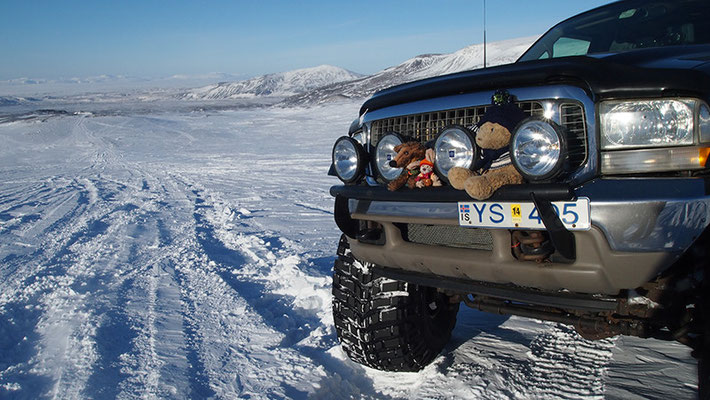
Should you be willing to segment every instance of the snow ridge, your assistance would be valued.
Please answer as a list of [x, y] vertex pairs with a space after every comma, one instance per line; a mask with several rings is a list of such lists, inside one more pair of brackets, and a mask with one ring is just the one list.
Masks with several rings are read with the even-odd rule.
[[[311, 91], [299, 94], [285, 100], [284, 105], [303, 105], [318, 104], [346, 98], [365, 98], [380, 90], [396, 85], [421, 79], [475, 69], [483, 67], [483, 44], [475, 44], [449, 54], [432, 54], [416, 56], [400, 64], [363, 78], [317, 88]], [[487, 48], [487, 66], [492, 66], [513, 63], [538, 37], [533, 36], [488, 43]]]
[[334, 83], [360, 78], [362, 75], [338, 67], [327, 65], [322, 65], [316, 67], [301, 69], [280, 73], [269, 74], [238, 82], [224, 82], [192, 90], [180, 96], [182, 99], [196, 100], [219, 99], [234, 99], [257, 96], [289, 96]]
[[[336, 67], [326, 65], [280, 73], [264, 75], [244, 81], [234, 82], [225, 82], [196, 89], [180, 94], [177, 98], [193, 100], [236, 99], [263, 96], [275, 96], [288, 97], [281, 104], [286, 106], [301, 105], [310, 105], [352, 98], [365, 98], [377, 91], [392, 86], [421, 79], [479, 68], [483, 67], [483, 44], [475, 44], [449, 54], [428, 54], [416, 56], [397, 65], [368, 76], [358, 74]], [[538, 37], [534, 36], [489, 43], [487, 47], [487, 66], [501, 65], [514, 62]]]

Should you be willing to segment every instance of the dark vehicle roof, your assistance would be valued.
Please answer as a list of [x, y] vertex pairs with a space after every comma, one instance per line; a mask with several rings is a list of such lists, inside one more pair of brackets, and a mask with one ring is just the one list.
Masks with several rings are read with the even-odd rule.
[[[518, 61], [537, 59], [542, 50], [547, 49], [544, 45], [547, 40], [558, 38], [560, 33], [567, 37], [583, 39], [595, 42], [587, 53], [620, 52], [632, 50], [632, 48], [620, 49], [621, 44], [614, 41], [633, 43], [633, 49], [696, 44], [710, 44], [710, 25], [706, 22], [710, 16], [710, 3], [706, 0], [623, 0], [604, 5], [571, 17], [553, 26], [533, 44], [519, 57]], [[691, 27], [691, 35], [682, 29]]]

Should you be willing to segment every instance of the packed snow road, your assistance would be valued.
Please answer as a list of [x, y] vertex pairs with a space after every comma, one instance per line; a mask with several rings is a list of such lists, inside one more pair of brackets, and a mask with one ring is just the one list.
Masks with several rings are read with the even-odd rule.
[[346, 360], [336, 340], [330, 314], [330, 275], [339, 233], [332, 220], [332, 201], [326, 189], [338, 181], [326, 176], [333, 141], [346, 130], [359, 105], [348, 103], [310, 109], [272, 108], [209, 112], [114, 113], [110, 116], [64, 115], [4, 120], [0, 131], [0, 398], [364, 398], [693, 398], [695, 366], [685, 346], [629, 337], [587, 342], [563, 325], [483, 314], [462, 308], [452, 341], [433, 364], [420, 373], [384, 373], [363, 368]]

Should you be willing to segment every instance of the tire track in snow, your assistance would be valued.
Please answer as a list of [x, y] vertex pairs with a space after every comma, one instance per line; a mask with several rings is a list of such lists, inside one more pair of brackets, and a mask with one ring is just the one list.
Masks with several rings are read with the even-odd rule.
[[[282, 346], [284, 341], [289, 342], [294, 338], [281, 333], [280, 325], [292, 325], [287, 315], [281, 317], [282, 307], [276, 301], [276, 297], [264, 297], [258, 287], [249, 282], [243, 282], [229, 270], [243, 266], [246, 260], [238, 253], [225, 248], [212, 235], [212, 230], [205, 227], [201, 207], [211, 207], [193, 194], [195, 237], [200, 249], [175, 268], [186, 284], [185, 292], [190, 298], [189, 302], [197, 312], [192, 317], [202, 343], [199, 353], [212, 388], [218, 396], [230, 396], [285, 397], [287, 392], [302, 397], [312, 386], [310, 377], [323, 375], [322, 369], [303, 366], [310, 364], [304, 356]], [[272, 323], [274, 319], [279, 320], [277, 324]], [[290, 364], [290, 368], [282, 367]]]
[[[133, 203], [123, 203], [117, 205], [105, 216], [91, 224], [85, 235], [76, 237], [72, 244], [62, 249], [53, 264], [52, 277], [60, 276], [66, 280], [40, 300], [46, 306], [46, 312], [36, 326], [39, 331], [44, 332], [42, 341], [38, 343], [36, 363], [54, 377], [53, 396], [64, 398], [80, 398], [93, 373], [99, 354], [97, 350], [97, 334], [102, 319], [99, 310], [114, 299], [116, 287], [121, 285], [123, 280], [141, 272], [137, 270], [122, 274], [115, 273], [125, 264], [132, 264], [135, 245], [125, 244], [113, 245], [115, 237], [123, 238], [130, 235], [131, 230], [140, 229], [144, 214]], [[61, 342], [63, 336], [70, 338], [67, 344]]]
[[[33, 275], [24, 279], [26, 284], [12, 285], [24, 295], [11, 301], [9, 311], [14, 318], [23, 315], [22, 323], [5, 329], [20, 333], [33, 326], [39, 334], [30, 337], [31, 344], [26, 337], [2, 342], [3, 348], [12, 349], [12, 354], [19, 355], [24, 359], [13, 358], [8, 364], [15, 368], [11, 371], [0, 371], [0, 381], [19, 382], [14, 388], [31, 397], [52, 393], [61, 397], [79, 398], [93, 375], [93, 365], [100, 355], [96, 350], [96, 337], [106, 306], [116, 299], [112, 291], [126, 279], [139, 272], [123, 268], [122, 258], [129, 265], [139, 260], [131, 258], [131, 253], [141, 245], [128, 248], [113, 238], [131, 236], [126, 230], [130, 226], [138, 227], [148, 214], [137, 211], [141, 208], [123, 200], [133, 196], [116, 196], [122, 189], [108, 191], [103, 183], [92, 185], [84, 181], [88, 193], [81, 192], [73, 206], [48, 228], [46, 234], [58, 238], [47, 242], [55, 245], [43, 249], [37, 254], [32, 254], [30, 258], [44, 255], [45, 260], [38, 263]], [[35, 313], [19, 313], [15, 304], [40, 304]], [[9, 332], [5, 337], [18, 336]], [[102, 260], [108, 260], [108, 264], [102, 265]], [[66, 340], [56, 340], [65, 335]]]
[[[174, 195], [163, 190], [153, 191], [150, 186], [164, 189], [152, 175], [139, 171], [140, 185], [133, 187], [133, 197], [142, 199], [144, 203], [136, 213], [138, 222], [127, 236], [133, 239], [134, 244], [128, 253], [132, 256], [125, 262], [126, 266], [118, 266], [115, 271], [133, 270], [125, 284], [121, 289], [117, 300], [107, 301], [107, 306], [111, 308], [104, 319], [110, 324], [97, 339], [97, 345], [101, 350], [101, 356], [94, 367], [91, 379], [84, 392], [88, 394], [101, 392], [101, 385], [108, 380], [113, 389], [103, 390], [109, 397], [130, 398], [147, 396], [160, 397], [172, 397], [188, 391], [190, 366], [184, 355], [188, 347], [189, 337], [184, 331], [184, 306], [181, 296], [181, 287], [174, 271], [175, 255], [182, 251], [183, 242], [174, 240], [186, 234], [184, 223], [166, 225], [165, 220], [176, 221], [178, 217], [173, 207], [168, 207], [163, 198]], [[116, 346], [112, 341], [113, 327], [124, 333]]]
[[[57, 190], [55, 196], [60, 204], [47, 213], [53, 216], [58, 208], [63, 209], [58, 218], [45, 229], [42, 240], [43, 246], [28, 254], [18, 256], [11, 260], [14, 265], [6, 269], [9, 276], [1, 283], [0, 304], [0, 318], [3, 322], [3, 334], [0, 343], [4, 353], [13, 355], [8, 363], [0, 364], [0, 381], [14, 385], [15, 390], [24, 388], [29, 398], [49, 393], [62, 382], [63, 370], [51, 366], [61, 361], [61, 352], [75, 350], [85, 353], [85, 359], [90, 361], [92, 354], [90, 346], [84, 339], [92, 334], [92, 328], [82, 323], [90, 318], [90, 314], [84, 310], [72, 309], [69, 305], [73, 299], [81, 302], [82, 295], [75, 293], [72, 287], [80, 270], [71, 268], [73, 262], [69, 260], [72, 246], [78, 246], [96, 236], [91, 231], [93, 223], [107, 216], [102, 209], [88, 211], [84, 198], [88, 197], [79, 184], [69, 187], [70, 196], [64, 196], [65, 190]], [[66, 324], [75, 326], [78, 331], [66, 330]], [[64, 334], [65, 338], [58, 341], [55, 333]], [[47, 206], [55, 206], [48, 197]], [[67, 374], [73, 374], [72, 368], [67, 368]], [[28, 309], [26, 304], [35, 305]], [[77, 182], [73, 178], [69, 182]]]
[[[220, 276], [244, 298], [255, 312], [259, 313], [268, 325], [284, 335], [279, 347], [296, 351], [308, 360], [308, 364], [315, 366], [322, 371], [322, 376], [314, 382], [315, 388], [307, 389], [311, 397], [320, 398], [388, 398], [374, 389], [372, 380], [365, 374], [363, 367], [350, 363], [339, 350], [330, 312], [330, 276], [310, 275], [304, 271], [305, 261], [295, 254], [294, 244], [281, 237], [268, 235], [268, 231], [260, 235], [240, 232], [234, 228], [245, 228], [245, 225], [231, 222], [235, 213], [225, 203], [193, 184], [187, 183], [195, 195], [195, 217], [201, 242], [206, 254], [216, 263]], [[250, 216], [237, 210], [241, 220]], [[333, 355], [328, 349], [337, 350]]]
[[611, 359], [616, 338], [612, 338], [594, 341], [582, 339], [572, 328], [565, 325], [555, 324], [550, 330], [537, 336], [530, 345], [530, 361], [518, 374], [514, 374], [513, 386], [517, 386], [519, 391], [527, 396], [546, 398], [579, 399], [583, 398], [592, 399], [603, 399], [605, 390], [604, 383], [607, 366]]
[[205, 374], [209, 377], [210, 387], [218, 397], [269, 397], [284, 398], [286, 391], [285, 385], [296, 386], [309, 385], [306, 377], [323, 372], [311, 370], [303, 357], [281, 347], [283, 335], [272, 327], [241, 295], [223, 276], [218, 269], [218, 265], [203, 253], [193, 254], [194, 258], [179, 266], [178, 270], [185, 278], [185, 289], [195, 310], [192, 316], [197, 327], [196, 336], [201, 337], [200, 357], [204, 366]]
[[[58, 251], [66, 252], [69, 247], [74, 244], [86, 229], [85, 225], [89, 219], [83, 215], [85, 208], [81, 201], [82, 193], [73, 193], [67, 198], [60, 189], [56, 195], [62, 205], [75, 198], [75, 203], [65, 208], [65, 212], [45, 230], [48, 240], [43, 240], [46, 245], [29, 254], [18, 256], [11, 260], [15, 267], [5, 268], [8, 274], [1, 284], [0, 303], [0, 320], [3, 324], [0, 345], [4, 353], [13, 355], [3, 358], [7, 363], [0, 362], [0, 380], [13, 386], [14, 390], [24, 389], [28, 397], [36, 397], [49, 392], [53, 381], [46, 372], [39, 357], [41, 345], [46, 339], [42, 328], [52, 324], [52, 318], [58, 316], [48, 314], [49, 309], [48, 305], [57, 300], [57, 288], [64, 294], [69, 294], [72, 277], [58, 277], [51, 272], [67, 273], [67, 264], [60, 267], [51, 264]], [[67, 337], [65, 343], [53, 343], [53, 345], [66, 347], [78, 344], [71, 337]], [[68, 239], [64, 239], [65, 229], [71, 232]], [[26, 304], [33, 304], [33, 308], [27, 308]], [[65, 318], [75, 318], [66, 314]], [[74, 221], [77, 216], [80, 221]]]
[[121, 391], [120, 385], [129, 375], [122, 370], [120, 356], [129, 352], [133, 349], [131, 344], [137, 334], [130, 321], [131, 316], [127, 308], [130, 298], [127, 293], [134, 284], [134, 276], [126, 279], [118, 287], [116, 298], [97, 308], [96, 312], [100, 315], [100, 324], [95, 335], [97, 359], [92, 367], [92, 371], [83, 390], [83, 394], [88, 397], [107, 398], [116, 398]]

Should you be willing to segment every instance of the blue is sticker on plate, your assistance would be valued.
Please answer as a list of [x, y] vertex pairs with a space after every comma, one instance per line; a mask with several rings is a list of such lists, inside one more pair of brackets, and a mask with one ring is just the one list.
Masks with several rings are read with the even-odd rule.
[[455, 152], [454, 150], [450, 150], [448, 153], [448, 154], [450, 158], [454, 158], [455, 156]]

